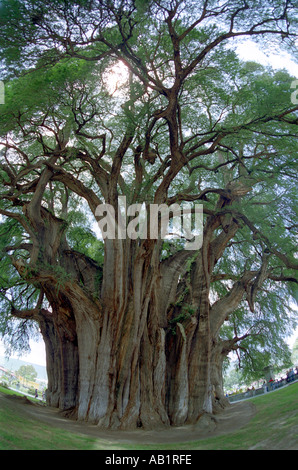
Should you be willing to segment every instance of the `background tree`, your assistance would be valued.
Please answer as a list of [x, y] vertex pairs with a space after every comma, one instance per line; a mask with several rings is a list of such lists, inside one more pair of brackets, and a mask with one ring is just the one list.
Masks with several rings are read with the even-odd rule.
[[[46, 344], [50, 404], [65, 409], [73, 408], [79, 418], [114, 428], [147, 427], [196, 422], [203, 413], [214, 411], [213, 388], [218, 386], [222, 362], [221, 327], [232, 313], [242, 335], [249, 315], [259, 315], [263, 288], [271, 298], [271, 286], [296, 285], [295, 237], [296, 179], [293, 156], [297, 153], [297, 108], [290, 102], [290, 77], [284, 72], [275, 74], [256, 65], [239, 63], [228, 42], [236, 37], [284, 38], [283, 47], [290, 47], [296, 26], [291, 2], [234, 1], [219, 5], [215, 2], [149, 1], [141, 9], [141, 2], [117, 1], [66, 2], [57, 0], [46, 6], [40, 1], [2, 3], [0, 47], [7, 73], [6, 104], [1, 110], [1, 169], [2, 187], [0, 212], [4, 217], [1, 229], [5, 237], [2, 262], [9, 266], [2, 286], [3, 304], [22, 325], [37, 321]], [[122, 238], [98, 240], [92, 230], [100, 203], [111, 204], [120, 225], [119, 196], [126, 196], [128, 204], [160, 204], [204, 202], [203, 244], [198, 251], [186, 250], [184, 239], [169, 243], [161, 238]], [[111, 86], [120, 63], [125, 65], [126, 79]], [[287, 288], [289, 298], [295, 289]]]
[[32, 365], [22, 365], [16, 372], [16, 374], [30, 381], [35, 381], [37, 376], [37, 372], [36, 371]]
[[298, 339], [296, 339], [293, 346], [291, 358], [292, 360], [292, 364], [297, 366], [298, 360]]
[[226, 372], [224, 375], [224, 380], [225, 390], [229, 393], [234, 392], [240, 389], [244, 385], [246, 385], [243, 379], [241, 372], [238, 368], [232, 368], [232, 365]]

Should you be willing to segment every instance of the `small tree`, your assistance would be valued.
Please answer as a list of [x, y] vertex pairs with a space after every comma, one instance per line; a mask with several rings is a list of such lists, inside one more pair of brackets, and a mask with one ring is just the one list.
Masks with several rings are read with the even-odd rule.
[[294, 343], [292, 351], [292, 355], [291, 356], [292, 362], [294, 365], [298, 365], [298, 337], [297, 337]]
[[32, 365], [22, 365], [16, 372], [16, 374], [30, 381], [35, 381], [38, 375], [35, 369]]

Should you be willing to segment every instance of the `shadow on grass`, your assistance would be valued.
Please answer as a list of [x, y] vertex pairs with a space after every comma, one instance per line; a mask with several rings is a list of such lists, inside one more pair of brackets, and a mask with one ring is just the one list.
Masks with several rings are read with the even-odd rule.
[[[19, 410], [23, 408], [14, 406], [13, 400], [4, 395], [5, 391], [0, 388], [0, 425], [0, 449], [37, 450], [274, 450], [298, 450], [298, 421], [297, 402], [298, 382], [272, 393], [251, 399], [250, 401], [255, 407], [255, 415], [249, 422], [235, 432], [233, 430], [223, 435], [188, 442], [156, 444], [147, 444], [138, 438], [138, 442], [128, 439], [124, 442], [119, 440], [88, 435], [82, 432], [73, 432], [32, 418]], [[30, 406], [41, 407], [41, 404], [35, 404], [27, 399], [23, 399], [22, 406], [26, 407]]]

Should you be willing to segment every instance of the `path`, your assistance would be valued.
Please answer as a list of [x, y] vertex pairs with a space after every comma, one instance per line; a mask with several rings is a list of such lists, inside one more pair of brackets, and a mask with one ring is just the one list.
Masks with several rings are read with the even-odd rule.
[[11, 407], [16, 410], [25, 417], [35, 419], [54, 427], [60, 427], [71, 432], [84, 434], [115, 443], [139, 443], [147, 444], [183, 442], [189, 442], [220, 435], [235, 431], [248, 423], [255, 413], [255, 406], [249, 401], [233, 404], [221, 413], [211, 418], [207, 417], [201, 419], [197, 425], [189, 425], [163, 430], [158, 430], [114, 431], [101, 430], [94, 425], [83, 422], [74, 421], [64, 417], [59, 410], [30, 402], [26, 397], [21, 397], [14, 395], [6, 395], [0, 393], [0, 405], [2, 404], [6, 407]]

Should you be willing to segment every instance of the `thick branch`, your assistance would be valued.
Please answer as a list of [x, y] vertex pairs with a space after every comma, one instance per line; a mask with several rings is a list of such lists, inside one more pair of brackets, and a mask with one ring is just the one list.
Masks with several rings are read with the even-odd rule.
[[227, 316], [231, 313], [237, 308], [246, 292], [246, 287], [249, 282], [256, 276], [257, 272], [255, 271], [246, 271], [243, 275], [239, 281], [235, 283], [228, 293], [223, 297], [217, 301], [213, 304], [210, 310], [210, 323], [212, 334], [215, 338]]
[[46, 165], [50, 166], [53, 171], [53, 175], [51, 179], [54, 181], [61, 181], [66, 186], [77, 194], [85, 199], [88, 203], [91, 210], [94, 215], [96, 208], [101, 202], [97, 196], [92, 190], [88, 188], [79, 180], [69, 173], [65, 171], [62, 167], [54, 165], [48, 164]]

